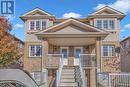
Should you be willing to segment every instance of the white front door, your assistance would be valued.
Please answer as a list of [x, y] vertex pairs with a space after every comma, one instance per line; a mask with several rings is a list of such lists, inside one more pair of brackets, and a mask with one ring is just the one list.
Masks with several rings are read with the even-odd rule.
[[81, 55], [83, 51], [82, 47], [75, 47], [74, 50], [74, 58], [75, 56], [74, 60], [74, 64], [75, 66], [79, 65], [79, 63], [80, 53]]
[[68, 65], [68, 47], [61, 47], [61, 49], [60, 53], [63, 54], [63, 63], [64, 65]]

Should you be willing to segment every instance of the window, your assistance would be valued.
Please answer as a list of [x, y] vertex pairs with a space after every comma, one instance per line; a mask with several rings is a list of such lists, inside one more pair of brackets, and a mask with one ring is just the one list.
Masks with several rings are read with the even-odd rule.
[[40, 45], [33, 45], [29, 46], [29, 56], [32, 57], [41, 57], [42, 53], [42, 46]]
[[45, 29], [46, 29], [46, 21], [42, 21], [42, 30]]
[[102, 27], [102, 20], [97, 20], [97, 27], [101, 29]]
[[34, 30], [35, 28], [35, 23], [36, 22], [32, 21], [30, 23], [30, 30]]
[[115, 46], [111, 46], [105, 45], [107, 46], [102, 46], [102, 56], [105, 57], [113, 57], [115, 52]]
[[114, 29], [115, 27], [115, 26], [114, 22], [115, 24], [114, 20], [110, 20], [109, 23], [110, 29]]
[[103, 20], [103, 27], [104, 29], [108, 29], [108, 20]]
[[30, 21], [30, 28], [28, 29], [33, 30], [41, 30], [46, 29], [46, 21], [40, 20], [32, 20], [34, 21]]
[[41, 25], [40, 27], [40, 21], [36, 21], [36, 30], [40, 30]]
[[110, 19], [106, 20], [102, 19], [103, 20], [97, 20], [96, 23], [96, 27], [98, 27], [100, 29], [114, 29], [115, 27], [115, 21], [113, 20], [108, 20]]

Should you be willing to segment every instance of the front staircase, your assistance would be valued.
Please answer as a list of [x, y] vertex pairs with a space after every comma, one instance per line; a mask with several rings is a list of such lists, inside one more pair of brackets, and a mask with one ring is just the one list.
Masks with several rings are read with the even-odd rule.
[[59, 86], [60, 87], [80, 87], [79, 84], [80, 83], [76, 81], [76, 69], [75, 71], [76, 67], [74, 66], [75, 67], [64, 66], [62, 70], [61, 75]]

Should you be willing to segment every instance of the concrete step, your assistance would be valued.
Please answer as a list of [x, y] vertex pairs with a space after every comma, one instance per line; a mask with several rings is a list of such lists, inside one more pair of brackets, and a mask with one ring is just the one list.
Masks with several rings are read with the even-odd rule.
[[76, 71], [72, 69], [73, 70], [69, 69], [64, 69], [63, 68], [62, 73], [66, 72], [71, 73]]
[[64, 79], [66, 78], [60, 80], [62, 81], [59, 82], [70, 82], [68, 83], [72, 82], [75, 82], [75, 79]]
[[78, 87], [78, 83], [74, 82], [75, 83], [60, 83], [59, 86], [62, 87]]
[[71, 73], [62, 73], [61, 76], [75, 76], [75, 74]]
[[61, 79], [67, 78], [70, 79], [75, 79], [75, 76], [73, 75], [67, 75], [69, 76], [65, 75], [63, 75], [62, 74]]

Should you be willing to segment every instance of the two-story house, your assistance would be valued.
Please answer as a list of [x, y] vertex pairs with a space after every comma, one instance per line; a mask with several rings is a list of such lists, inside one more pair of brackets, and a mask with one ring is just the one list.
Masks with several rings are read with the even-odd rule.
[[96, 87], [96, 84], [97, 72], [103, 72], [107, 73], [112, 72], [120, 72], [120, 55], [118, 51], [115, 50], [120, 46], [119, 38], [120, 36], [120, 22], [125, 15], [121, 12], [114, 9], [110, 7], [106, 6], [92, 13], [87, 17], [83, 18], [69, 18], [67, 19], [57, 18], [51, 14], [41, 9], [37, 8], [33, 10], [26, 13], [20, 17], [24, 22], [25, 24], [25, 44], [24, 69], [36, 75], [35, 77], [38, 79], [40, 78], [39, 72], [41, 72], [45, 70], [47, 70], [48, 74], [48, 87], [49, 87], [55, 84], [58, 87], [83, 87], [87, 86], [88, 87]]

